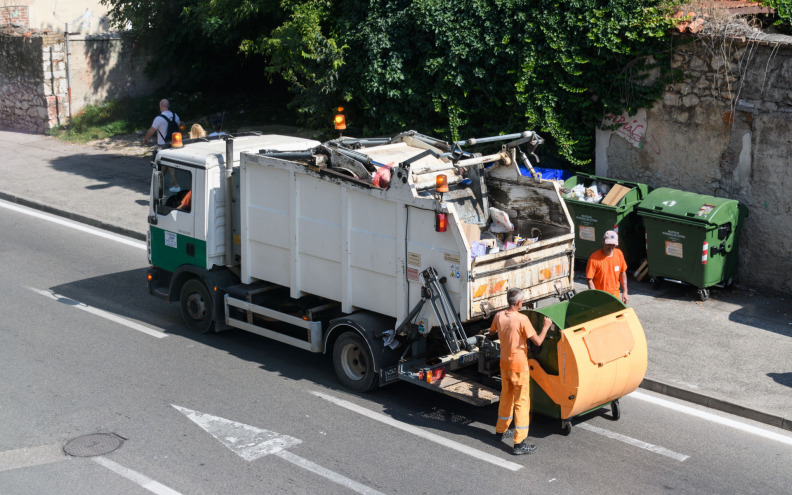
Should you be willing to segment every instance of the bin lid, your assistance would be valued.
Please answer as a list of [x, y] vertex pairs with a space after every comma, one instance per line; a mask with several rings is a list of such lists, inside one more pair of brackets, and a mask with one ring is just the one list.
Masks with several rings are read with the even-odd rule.
[[663, 187], [654, 190], [641, 202], [637, 209], [639, 215], [658, 217], [670, 217], [676, 220], [706, 224], [720, 225], [732, 222], [737, 223], [741, 212], [737, 200], [704, 195]]

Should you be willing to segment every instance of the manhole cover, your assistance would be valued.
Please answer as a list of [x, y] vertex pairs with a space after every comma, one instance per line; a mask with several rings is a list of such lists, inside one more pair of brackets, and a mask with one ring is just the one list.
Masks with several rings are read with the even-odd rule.
[[81, 436], [71, 440], [65, 444], [63, 450], [67, 455], [79, 457], [87, 457], [98, 456], [110, 453], [117, 449], [122, 445], [124, 438], [111, 433], [97, 433]]

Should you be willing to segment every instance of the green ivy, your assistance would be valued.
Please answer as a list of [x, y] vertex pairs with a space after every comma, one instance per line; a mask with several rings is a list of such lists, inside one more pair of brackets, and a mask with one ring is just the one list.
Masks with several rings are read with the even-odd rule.
[[267, 98], [266, 86], [276, 75], [290, 85], [294, 96], [292, 103], [306, 125], [329, 130], [334, 107], [344, 105], [348, 123], [357, 134], [394, 133], [410, 128], [451, 138], [482, 136], [523, 129], [537, 130], [548, 138], [549, 148], [573, 164], [584, 164], [592, 161], [594, 129], [607, 113], [633, 112], [656, 102], [669, 78], [671, 46], [671, 0], [279, 0], [104, 0], [117, 27], [129, 25], [138, 42], [156, 50], [155, 67], [175, 69], [184, 90], [204, 90], [204, 84], [233, 86], [244, 81]]

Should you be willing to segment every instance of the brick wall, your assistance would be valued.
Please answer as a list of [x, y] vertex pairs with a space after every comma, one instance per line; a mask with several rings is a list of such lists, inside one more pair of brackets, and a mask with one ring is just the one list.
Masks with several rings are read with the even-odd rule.
[[27, 28], [30, 26], [30, 15], [28, 6], [0, 6], [0, 26], [10, 24], [21, 26]]

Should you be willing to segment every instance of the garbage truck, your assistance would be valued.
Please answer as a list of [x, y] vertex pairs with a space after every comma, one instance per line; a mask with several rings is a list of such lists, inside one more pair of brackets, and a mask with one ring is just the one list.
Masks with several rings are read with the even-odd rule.
[[515, 286], [523, 290], [528, 306], [548, 298], [567, 300], [573, 293], [573, 225], [556, 182], [520, 175], [519, 166], [530, 167], [542, 138], [533, 131], [449, 142], [410, 131], [386, 138], [340, 138], [324, 142], [290, 136], [251, 134], [189, 140], [159, 151], [153, 159], [148, 234], [148, 288], [152, 295], [178, 304], [186, 326], [200, 333], [238, 328], [314, 353], [330, 353], [339, 382], [357, 392], [405, 380], [479, 406], [498, 402], [498, 343], [483, 338], [495, 312], [507, 308], [506, 292]]

